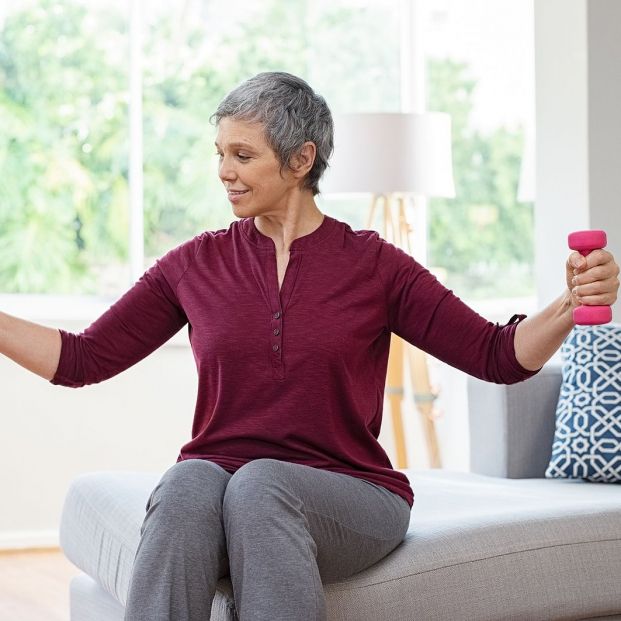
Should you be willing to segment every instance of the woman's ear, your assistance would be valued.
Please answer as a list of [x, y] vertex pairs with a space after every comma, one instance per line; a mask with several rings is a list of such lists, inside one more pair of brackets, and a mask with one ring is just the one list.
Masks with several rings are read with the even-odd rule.
[[311, 169], [314, 163], [316, 155], [316, 146], [313, 142], [309, 141], [304, 143], [297, 153], [292, 156], [289, 166], [295, 177], [302, 178], [306, 176]]

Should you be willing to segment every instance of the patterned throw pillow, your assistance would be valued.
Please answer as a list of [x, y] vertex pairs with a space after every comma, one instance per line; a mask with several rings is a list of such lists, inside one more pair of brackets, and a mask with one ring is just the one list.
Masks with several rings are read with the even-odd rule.
[[545, 476], [549, 478], [577, 478], [600, 482], [621, 483], [621, 324], [608, 324], [600, 326], [576, 326], [564, 342], [561, 349], [563, 360], [561, 390], [556, 413], [556, 428], [551, 457]]

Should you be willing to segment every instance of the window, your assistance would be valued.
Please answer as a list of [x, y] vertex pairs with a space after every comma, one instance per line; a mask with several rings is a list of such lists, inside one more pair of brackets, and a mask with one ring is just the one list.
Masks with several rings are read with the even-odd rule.
[[0, 177], [0, 292], [94, 293], [99, 290], [114, 289], [117, 283], [127, 281], [127, 95], [127, 25], [125, 13], [120, 5], [108, 2], [97, 5], [86, 1], [59, 2], [42, 0], [5, 4], [5, 13], [0, 15]]
[[[188, 0], [181, 4], [151, 0], [132, 5], [140, 11], [142, 107], [143, 179], [142, 200], [131, 200], [130, 102], [130, 5], [126, 2], [74, 0], [20, 0], [0, 17], [0, 113], [4, 130], [0, 139], [0, 160], [5, 173], [0, 183], [0, 293], [93, 294], [113, 298], [123, 292], [157, 256], [203, 230], [227, 227], [233, 217], [217, 175], [214, 142], [215, 130], [207, 120], [223, 96], [241, 81], [262, 70], [285, 70], [302, 76], [327, 98], [334, 111], [399, 110], [399, 5], [389, 0], [300, 0], [233, 3], [227, 0]], [[145, 257], [137, 262], [129, 255], [142, 244], [129, 244], [131, 212], [141, 208]], [[330, 212], [346, 219], [348, 205], [338, 204]]]
[[[528, 176], [521, 166], [524, 160], [532, 161], [534, 114], [534, 28], [533, 3], [511, 0], [473, 0], [467, 3], [456, 0], [418, 0], [425, 38], [424, 44], [427, 72], [427, 109], [448, 112], [452, 118], [454, 171], [457, 196], [452, 200], [430, 199], [429, 204], [429, 261], [444, 283], [487, 315], [505, 321], [516, 309], [515, 298], [523, 298], [516, 304], [528, 312], [534, 305], [534, 231], [532, 198], [520, 191], [519, 180]], [[495, 304], [484, 304], [483, 300], [496, 300]], [[514, 299], [503, 304], [505, 298]]]

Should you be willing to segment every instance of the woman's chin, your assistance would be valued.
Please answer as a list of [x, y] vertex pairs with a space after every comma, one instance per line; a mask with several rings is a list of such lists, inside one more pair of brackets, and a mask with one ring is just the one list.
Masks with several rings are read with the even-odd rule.
[[232, 208], [233, 212], [236, 217], [247, 217], [247, 215], [248, 209], [240, 205], [232, 204]]
[[232, 209], [235, 216], [239, 218], [243, 218], [252, 217], [256, 215], [255, 210], [250, 206], [241, 205], [237, 204], [232, 204]]

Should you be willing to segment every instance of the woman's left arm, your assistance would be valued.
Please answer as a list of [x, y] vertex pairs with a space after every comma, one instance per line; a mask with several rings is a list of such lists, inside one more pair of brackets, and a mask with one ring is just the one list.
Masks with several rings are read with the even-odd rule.
[[514, 342], [515, 354], [518, 361], [525, 369], [536, 370], [542, 367], [558, 349], [575, 324], [572, 317], [573, 309], [582, 304], [591, 305], [612, 305], [616, 300], [619, 287], [619, 267], [610, 253], [604, 250], [595, 250], [586, 257], [575, 251], [568, 258], [566, 264], [566, 272], [567, 290], [556, 300], [540, 312], [525, 319], [516, 328]]

